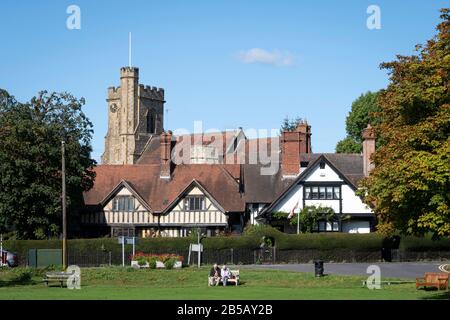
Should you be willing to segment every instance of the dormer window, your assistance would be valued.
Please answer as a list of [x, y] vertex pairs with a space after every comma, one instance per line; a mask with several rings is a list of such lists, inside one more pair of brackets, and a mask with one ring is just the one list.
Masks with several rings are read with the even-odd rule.
[[185, 210], [188, 211], [201, 211], [205, 210], [205, 201], [203, 196], [187, 196], [185, 200]]
[[134, 211], [134, 198], [131, 196], [119, 196], [115, 198], [114, 197], [113, 206], [113, 211], [120, 211], [129, 212]]
[[325, 169], [325, 162], [321, 161], [320, 164], [320, 169]]

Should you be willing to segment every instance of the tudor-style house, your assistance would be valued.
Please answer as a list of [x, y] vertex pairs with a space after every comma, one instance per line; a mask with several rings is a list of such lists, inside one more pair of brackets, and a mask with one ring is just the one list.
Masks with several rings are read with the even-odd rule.
[[298, 211], [309, 205], [320, 205], [333, 208], [336, 216], [334, 221], [320, 222], [317, 227], [317, 232], [369, 232], [373, 229], [375, 221], [373, 213], [355, 193], [359, 180], [369, 173], [372, 167], [370, 157], [375, 149], [375, 139], [372, 129], [368, 128], [364, 133], [363, 154], [314, 154], [311, 149], [311, 127], [304, 121], [292, 132], [283, 132], [280, 137], [249, 139], [241, 128], [231, 131], [180, 135], [176, 136], [170, 131], [165, 131], [163, 118], [164, 90], [139, 84], [139, 73], [137, 68], [126, 67], [121, 69], [121, 86], [108, 88], [108, 131], [105, 138], [105, 149], [101, 164], [95, 168], [96, 178], [93, 188], [84, 194], [85, 210], [81, 217], [82, 229], [85, 236], [123, 235], [180, 237], [187, 236], [192, 229], [199, 228], [210, 237], [225, 232], [241, 233], [246, 224], [269, 223], [286, 232], [293, 232], [286, 224], [279, 224], [272, 216], [273, 212], [282, 211], [289, 212], [294, 208]]

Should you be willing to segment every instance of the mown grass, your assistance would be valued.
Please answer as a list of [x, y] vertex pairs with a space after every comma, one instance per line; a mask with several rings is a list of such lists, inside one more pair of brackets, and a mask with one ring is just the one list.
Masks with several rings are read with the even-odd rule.
[[[86, 268], [81, 270], [81, 282], [82, 288], [78, 290], [69, 290], [65, 288], [60, 288], [56, 282], [54, 286], [47, 287], [42, 282], [43, 270], [31, 270], [21, 269], [0, 271], [0, 299], [150, 299], [310, 299], [374, 299], [432, 299], [449, 298], [448, 293], [433, 291], [416, 290], [413, 283], [407, 283], [382, 286], [382, 290], [370, 290], [362, 286], [363, 277], [330, 275], [322, 278], [315, 278], [313, 274], [276, 270], [257, 270], [245, 268], [241, 269], [241, 278], [242, 282], [240, 286], [216, 287], [207, 287], [207, 280], [208, 268], [184, 268], [180, 270], [136, 270], [131, 268], [110, 267], [106, 268]], [[30, 273], [31, 277], [23, 274]]]

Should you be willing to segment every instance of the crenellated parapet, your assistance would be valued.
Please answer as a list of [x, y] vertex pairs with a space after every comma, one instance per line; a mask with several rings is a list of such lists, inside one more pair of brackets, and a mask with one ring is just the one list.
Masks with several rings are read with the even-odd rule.
[[107, 100], [113, 100], [120, 99], [120, 86], [116, 86], [118, 87], [109, 87], [108, 90], [108, 96]]
[[139, 69], [136, 67], [123, 67], [120, 69], [120, 73], [121, 79], [124, 78], [134, 78], [138, 79], [139, 77]]
[[139, 91], [138, 93], [139, 97], [155, 100], [164, 101], [164, 89], [162, 88], [153, 87], [149, 86], [139, 85]]

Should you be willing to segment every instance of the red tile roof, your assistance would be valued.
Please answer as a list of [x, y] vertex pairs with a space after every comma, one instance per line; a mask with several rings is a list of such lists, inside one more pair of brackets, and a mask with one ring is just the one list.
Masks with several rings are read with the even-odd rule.
[[148, 204], [151, 208], [153, 212], [163, 212], [167, 207], [194, 180], [198, 181], [220, 205], [227, 212], [243, 212], [245, 209], [245, 203], [243, 198], [240, 193], [239, 184], [233, 177], [239, 170], [239, 166], [226, 165], [191, 164], [177, 166], [174, 168], [171, 180], [160, 179], [160, 165], [101, 165], [96, 167], [95, 171], [97, 175], [94, 186], [90, 191], [84, 193], [85, 205], [97, 205], [123, 180], [129, 183], [135, 190]]

